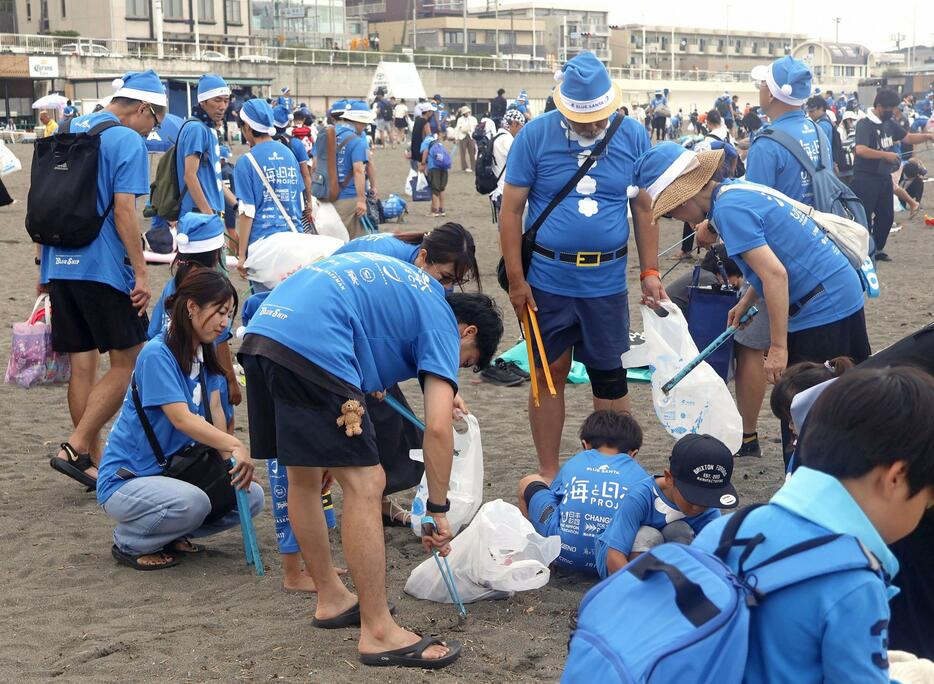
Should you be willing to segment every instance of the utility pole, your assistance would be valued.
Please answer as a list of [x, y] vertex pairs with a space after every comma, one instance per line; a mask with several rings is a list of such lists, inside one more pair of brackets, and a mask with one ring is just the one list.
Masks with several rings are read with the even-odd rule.
[[153, 13], [154, 31], [156, 35], [157, 45], [157, 56], [160, 60], [164, 58], [164, 40], [163, 17], [163, 7], [162, 0], [153, 0]]
[[412, 44], [413, 56], [417, 48], [417, 6], [418, 0], [412, 0]]
[[463, 18], [463, 51], [465, 55], [468, 54], [468, 39], [467, 16], [467, 0], [462, 0]]
[[835, 23], [835, 42], [839, 44], [839, 26], [842, 20], [842, 17], [835, 17], [831, 20]]
[[532, 0], [532, 51], [533, 63], [537, 56], [536, 39], [536, 11], [535, 0]]
[[500, 49], [499, 10], [499, 0], [494, 0], [495, 4], [495, 31], [496, 53], [497, 58], [500, 58], [501, 54]]

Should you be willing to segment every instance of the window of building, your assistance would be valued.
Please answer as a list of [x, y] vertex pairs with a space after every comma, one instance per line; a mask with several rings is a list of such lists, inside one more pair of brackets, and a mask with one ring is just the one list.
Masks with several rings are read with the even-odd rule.
[[699, 47], [701, 51], [705, 50], [706, 46], [706, 42], [707, 42], [705, 38], [700, 38], [699, 41]]
[[635, 33], [631, 33], [630, 36], [630, 43], [634, 45], [637, 43], [637, 37]]
[[444, 45], [463, 45], [463, 32], [459, 30], [445, 30], [444, 32], [443, 39]]
[[241, 5], [241, 0], [225, 0], [226, 4], [226, 11], [228, 23], [233, 24], [242, 24]]
[[808, 46], [808, 53], [809, 55], [813, 55], [815, 52], [815, 48], [813, 45], [809, 45], [811, 46]]
[[126, 0], [126, 16], [129, 18], [148, 18], [149, 14], [149, 6], [150, 4], [148, 0]]
[[32, 21], [32, 8], [31, 4], [32, 3], [27, 0], [26, 5], [26, 15], [27, 21]]
[[774, 53], [775, 49], [775, 45], [771, 40], [768, 44], [768, 49], [770, 54]]
[[739, 39], [735, 43], [735, 49], [736, 53], [741, 51], [742, 43]]
[[67, 15], [66, 0], [61, 0], [61, 14], [62, 18], [67, 18]]
[[725, 43], [724, 39], [718, 39], [717, 41], [717, 45], [718, 49], [722, 51], [725, 47]]
[[165, 18], [170, 19], [185, 19], [183, 0], [163, 0], [163, 13]]
[[478, 31], [468, 31], [468, 37], [470, 45], [476, 45], [478, 42]]
[[203, 21], [214, 22], [214, 0], [198, 0], [198, 15], [199, 21]]

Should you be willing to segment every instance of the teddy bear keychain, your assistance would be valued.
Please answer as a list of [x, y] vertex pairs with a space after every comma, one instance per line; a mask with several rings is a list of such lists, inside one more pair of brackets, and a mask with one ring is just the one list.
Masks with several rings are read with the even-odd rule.
[[351, 399], [344, 402], [341, 406], [341, 416], [336, 419], [336, 423], [338, 427], [344, 427], [346, 436], [350, 437], [362, 434], [362, 418], [365, 412], [364, 408], [359, 401]]

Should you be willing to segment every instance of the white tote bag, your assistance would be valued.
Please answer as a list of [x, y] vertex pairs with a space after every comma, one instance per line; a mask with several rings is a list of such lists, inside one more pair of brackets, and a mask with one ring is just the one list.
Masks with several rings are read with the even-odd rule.
[[656, 414], [666, 431], [677, 439], [691, 433], [708, 434], [720, 440], [735, 454], [739, 449], [742, 441], [742, 421], [734, 400], [722, 378], [705, 361], [693, 370], [666, 395], [662, 391], [662, 386], [676, 375], [684, 366], [698, 355], [698, 350], [689, 332], [687, 322], [679, 308], [669, 300], [660, 303], [668, 315], [661, 316], [648, 306], [641, 306], [650, 369], [652, 373], [652, 396]]
[[[482, 504], [484, 470], [483, 465], [483, 454], [479, 424], [475, 416], [468, 414], [463, 417], [468, 429], [464, 434], [454, 431], [454, 456], [448, 494], [451, 507], [447, 515], [452, 534], [456, 534], [470, 522]], [[412, 503], [411, 526], [416, 535], [421, 536], [421, 521], [426, 512], [428, 494], [427, 475], [423, 475]], [[412, 457], [421, 461], [423, 457], [421, 450], [413, 450]]]
[[0, 142], [0, 177], [22, 170], [22, 165], [18, 158], [6, 145], [1, 139]]
[[[560, 536], [542, 537], [515, 506], [498, 499], [483, 505], [472, 522], [451, 544], [451, 552], [447, 558], [460, 598], [466, 603], [509, 596], [516, 592], [536, 589], [546, 585], [551, 577], [549, 567], [560, 554], [561, 546]], [[405, 585], [404, 591], [412, 597], [444, 603], [452, 602], [435, 560], [429, 557], [413, 570]]]
[[270, 289], [274, 287], [290, 273], [320, 259], [330, 256], [345, 243], [335, 237], [291, 232], [274, 233], [257, 241], [250, 245], [248, 257], [245, 263], [249, 280], [259, 282]]

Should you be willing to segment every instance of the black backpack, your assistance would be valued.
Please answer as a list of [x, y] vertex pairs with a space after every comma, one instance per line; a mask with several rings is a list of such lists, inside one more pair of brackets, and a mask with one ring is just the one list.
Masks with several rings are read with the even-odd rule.
[[106, 216], [113, 210], [113, 198], [102, 216], [97, 210], [100, 135], [103, 131], [123, 124], [107, 119], [86, 132], [70, 133], [70, 121], [65, 122], [55, 135], [38, 139], [35, 144], [25, 222], [26, 230], [33, 242], [54, 247], [82, 247], [97, 239]]
[[385, 121], [392, 121], [392, 112], [393, 108], [390, 102], [382, 98], [377, 101], [378, 103], [378, 107], [381, 119]]
[[499, 174], [495, 173], [493, 168], [494, 162], [494, 144], [497, 139], [506, 133], [499, 132], [492, 139], [484, 135], [475, 138], [477, 146], [477, 155], [475, 173], [475, 186], [478, 193], [488, 195], [495, 190], [501, 177], [505, 171], [505, 163]]

